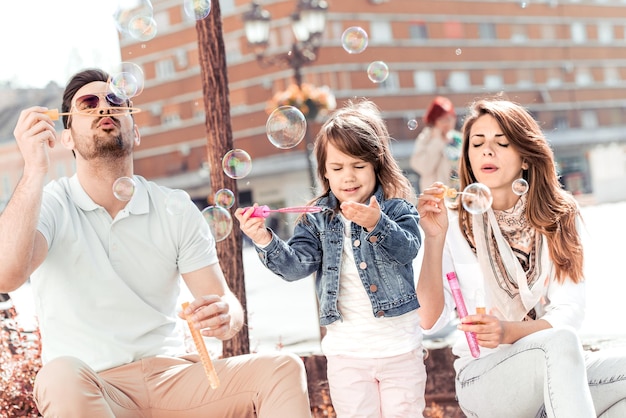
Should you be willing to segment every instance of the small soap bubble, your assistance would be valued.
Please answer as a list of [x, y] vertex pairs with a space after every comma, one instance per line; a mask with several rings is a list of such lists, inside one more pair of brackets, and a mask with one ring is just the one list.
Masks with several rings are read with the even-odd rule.
[[197, 20], [201, 20], [207, 17], [211, 10], [211, 0], [184, 0], [184, 8], [185, 12], [188, 16]]
[[519, 179], [514, 180], [512, 184], [512, 189], [515, 194], [519, 196], [521, 196], [528, 192], [529, 188], [529, 184], [526, 180], [522, 178], [517, 178]]
[[297, 146], [302, 140], [306, 134], [307, 124], [304, 114], [297, 108], [293, 106], [280, 106], [271, 113], [266, 123], [266, 133], [269, 140], [275, 147], [282, 149], [288, 149]]
[[136, 186], [135, 182], [132, 178], [128, 177], [120, 177], [113, 183], [112, 190], [114, 195], [118, 200], [123, 201], [130, 201], [135, 191]]
[[[110, 83], [110, 88], [113, 93], [117, 95], [119, 93], [123, 95], [124, 100], [138, 95], [144, 90], [145, 77], [142, 68], [137, 64], [130, 62], [121, 62], [108, 72], [111, 74]], [[117, 86], [112, 86], [111, 84], [115, 84]]]
[[174, 189], [169, 192], [166, 198], [166, 209], [169, 214], [174, 215], [182, 215], [189, 206], [190, 196], [186, 191], [179, 189]]
[[493, 199], [490, 189], [482, 183], [472, 183], [465, 188], [462, 193], [461, 200], [464, 208], [471, 214], [481, 214], [486, 212], [491, 206]]
[[215, 205], [228, 209], [234, 205], [235, 201], [235, 196], [232, 190], [226, 189], [221, 189], [216, 192], [214, 197]]
[[418, 128], [418, 121], [414, 119], [412, 119], [407, 122], [407, 128], [410, 130], [414, 130]]
[[140, 41], [147, 41], [152, 39], [156, 36], [157, 32], [157, 26], [156, 22], [152, 17], [148, 16], [139, 16], [134, 18], [129, 22], [128, 31], [131, 36], [136, 39]]
[[131, 23], [134, 19], [145, 19], [143, 18], [152, 19], [153, 17], [153, 7], [150, 0], [117, 0], [116, 8], [113, 17], [118, 31], [123, 34], [130, 35]]
[[357, 26], [346, 28], [341, 37], [341, 42], [343, 47], [348, 53], [353, 54], [357, 54], [363, 52], [367, 48], [368, 42], [368, 35], [366, 31], [362, 28]]
[[250, 173], [252, 166], [251, 157], [247, 152], [241, 149], [233, 149], [225, 154], [222, 160], [222, 167], [225, 174], [231, 178], [236, 179], [242, 179]]
[[135, 96], [138, 89], [137, 81], [132, 73], [122, 72], [112, 76], [110, 82], [109, 87], [112, 92], [119, 98], [123, 101]]
[[381, 83], [385, 81], [388, 77], [389, 73], [389, 69], [386, 63], [382, 61], [375, 61], [370, 63], [367, 69], [367, 74], [369, 79], [374, 83]]
[[462, 50], [461, 48], [457, 48], [455, 51], [455, 54], [458, 56], [462, 54]]
[[216, 242], [222, 241], [231, 233], [233, 224], [232, 217], [227, 209], [219, 206], [209, 206], [202, 210], [203, 217], [207, 223]]

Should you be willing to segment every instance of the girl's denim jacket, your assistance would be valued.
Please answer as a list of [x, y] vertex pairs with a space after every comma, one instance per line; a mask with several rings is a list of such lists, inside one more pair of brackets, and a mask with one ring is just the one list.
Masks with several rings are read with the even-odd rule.
[[[375, 228], [369, 232], [357, 224], [352, 223], [351, 234], [352, 248], [357, 269], [372, 306], [372, 314], [376, 317], [401, 315], [419, 307], [414, 282], [413, 261], [421, 245], [421, 236], [418, 228], [419, 216], [414, 205], [403, 199], [385, 199], [379, 186], [375, 194], [381, 206], [381, 216]], [[341, 318], [337, 303], [343, 246], [344, 225], [333, 209], [339, 206], [335, 196], [331, 193], [317, 201], [316, 205], [324, 207], [324, 211], [309, 214], [296, 224], [293, 236], [286, 243], [273, 233], [272, 241], [262, 248], [257, 246], [258, 255], [265, 266], [287, 281], [295, 281], [315, 273], [317, 294], [319, 301], [320, 325], [328, 325]]]

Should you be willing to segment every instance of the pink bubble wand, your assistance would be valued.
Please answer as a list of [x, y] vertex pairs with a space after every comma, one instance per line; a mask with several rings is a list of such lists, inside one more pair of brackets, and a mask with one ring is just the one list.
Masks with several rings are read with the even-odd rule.
[[319, 206], [301, 206], [287, 207], [276, 209], [271, 209], [266, 205], [254, 207], [248, 207], [244, 208], [244, 214], [250, 209], [254, 209], [250, 217], [261, 217], [266, 218], [272, 213], [314, 213], [319, 212], [323, 210], [323, 208]]
[[[457, 309], [458, 315], [461, 319], [467, 316], [468, 314], [460, 288], [460, 286], [456, 274], [453, 272], [448, 272], [446, 276], [448, 280]], [[466, 331], [465, 334], [472, 356], [476, 358], [480, 357], [480, 350], [475, 333]]]

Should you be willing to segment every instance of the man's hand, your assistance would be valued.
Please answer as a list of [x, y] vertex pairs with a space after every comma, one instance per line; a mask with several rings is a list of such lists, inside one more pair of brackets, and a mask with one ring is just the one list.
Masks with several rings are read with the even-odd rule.
[[231, 316], [229, 312], [229, 305], [225, 297], [217, 295], [207, 295], [196, 299], [190, 303], [185, 311], [178, 315], [184, 320], [188, 315], [196, 329], [200, 329], [202, 334], [206, 337], [214, 337], [223, 340], [232, 338], [240, 329], [234, 329], [231, 325]]
[[19, 149], [24, 159], [25, 164], [24, 169], [24, 173], [33, 173], [46, 174], [49, 169], [49, 159], [48, 148], [54, 148], [56, 141], [56, 132], [53, 122], [48, 115], [44, 113], [47, 109], [43, 107], [31, 107], [21, 112], [14, 130], [14, 134]]

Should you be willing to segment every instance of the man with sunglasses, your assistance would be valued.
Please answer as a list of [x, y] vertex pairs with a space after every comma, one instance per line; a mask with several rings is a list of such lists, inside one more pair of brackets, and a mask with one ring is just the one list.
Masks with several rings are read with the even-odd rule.
[[[42, 336], [42, 359], [44, 364], [36, 378], [34, 395], [39, 411], [46, 417], [253, 417], [290, 418], [310, 417], [305, 371], [300, 358], [283, 352], [238, 356], [213, 362], [221, 385], [212, 390], [198, 356], [186, 353], [177, 314], [180, 275], [194, 296], [187, 311], [204, 336], [231, 339], [243, 325], [243, 307], [229, 289], [216, 256], [214, 240], [198, 209], [189, 199], [185, 212], [174, 216], [165, 209], [168, 190], [133, 174], [133, 150], [141, 138], [132, 117], [132, 103], [109, 96], [108, 74], [94, 68], [77, 73], [68, 83], [63, 96], [64, 129], [59, 141], [76, 155], [76, 174], [45, 184], [49, 166], [48, 148], [57, 142], [54, 126], [44, 107], [32, 107], [21, 112], [14, 133], [25, 163], [22, 177], [0, 219], [0, 292], [14, 291], [30, 277]], [[135, 190], [129, 201], [117, 199], [111, 189], [115, 180], [127, 176], [135, 181]]]

